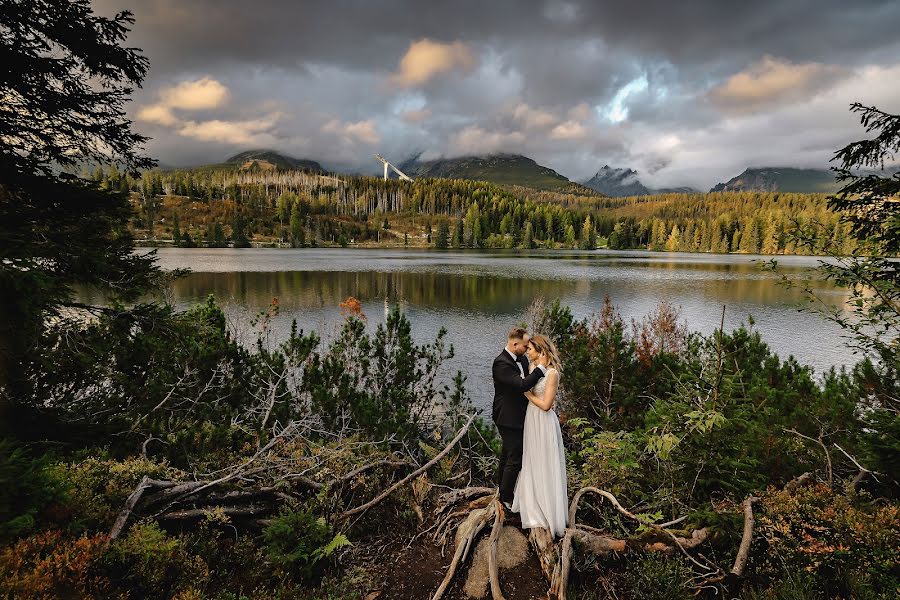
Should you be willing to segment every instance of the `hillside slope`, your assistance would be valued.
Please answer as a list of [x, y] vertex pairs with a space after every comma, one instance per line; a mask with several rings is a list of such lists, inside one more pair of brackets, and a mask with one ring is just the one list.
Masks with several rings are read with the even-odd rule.
[[406, 174], [414, 178], [440, 178], [484, 181], [504, 185], [517, 185], [539, 190], [562, 191], [573, 193], [591, 193], [591, 191], [565, 177], [554, 170], [539, 164], [532, 159], [521, 155], [509, 154], [497, 154], [486, 156], [472, 156], [424, 161], [414, 159], [404, 162], [400, 167]]

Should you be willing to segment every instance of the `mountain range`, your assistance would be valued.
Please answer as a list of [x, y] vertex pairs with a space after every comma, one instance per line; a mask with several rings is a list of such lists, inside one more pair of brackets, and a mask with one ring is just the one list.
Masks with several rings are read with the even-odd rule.
[[[668, 193], [700, 193], [691, 187], [651, 188], [641, 182], [638, 172], [630, 168], [618, 168], [605, 165], [592, 177], [581, 183], [573, 181], [550, 168], [539, 164], [531, 158], [516, 154], [499, 154], [420, 160], [421, 153], [396, 165], [411, 178], [444, 178], [488, 181], [496, 184], [529, 187], [537, 190], [579, 194], [600, 194], [611, 197], [637, 196]], [[811, 193], [836, 191], [841, 185], [834, 180], [834, 172], [823, 169], [803, 169], [787, 167], [746, 168], [741, 174], [711, 188], [709, 192], [728, 191], [773, 191]], [[195, 168], [230, 168], [272, 170], [300, 170], [323, 173], [328, 171], [316, 160], [296, 158], [273, 150], [254, 149], [238, 153], [219, 163]]]

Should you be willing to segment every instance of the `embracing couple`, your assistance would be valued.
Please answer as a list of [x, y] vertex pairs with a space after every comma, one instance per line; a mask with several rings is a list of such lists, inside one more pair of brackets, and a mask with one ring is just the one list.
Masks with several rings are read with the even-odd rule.
[[563, 535], [566, 526], [568, 506], [565, 456], [558, 416], [553, 410], [560, 380], [561, 363], [555, 346], [546, 336], [538, 335], [530, 336], [524, 328], [516, 327], [509, 332], [506, 347], [494, 360], [492, 369], [495, 392], [492, 415], [502, 440], [502, 450], [498, 474], [499, 498], [510, 511], [519, 513], [523, 529], [546, 528], [555, 536]]

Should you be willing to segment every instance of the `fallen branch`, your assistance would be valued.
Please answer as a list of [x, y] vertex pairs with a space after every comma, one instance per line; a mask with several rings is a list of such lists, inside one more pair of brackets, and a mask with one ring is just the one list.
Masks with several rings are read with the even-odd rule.
[[272, 507], [264, 505], [251, 505], [242, 507], [221, 506], [213, 508], [198, 508], [181, 510], [168, 512], [161, 516], [159, 520], [186, 520], [206, 517], [208, 515], [222, 514], [231, 517], [240, 517], [257, 515], [273, 511]]
[[792, 428], [783, 429], [786, 433], [790, 433], [799, 437], [817, 444], [821, 447], [825, 455], [826, 461], [826, 473], [828, 484], [829, 486], [833, 485], [833, 470], [832, 461], [829, 449], [824, 442], [822, 432], [817, 439], [806, 435]]
[[469, 487], [450, 491], [443, 494], [439, 497], [439, 501], [443, 507], [447, 507], [457, 503], [463, 499], [488, 495], [496, 493], [496, 488], [480, 487]]
[[[721, 569], [716, 566], [702, 563], [689, 554], [687, 550], [696, 546], [706, 539], [708, 532], [705, 528], [692, 533], [691, 538], [679, 537], [669, 529], [656, 525], [645, 523], [635, 515], [623, 507], [612, 493], [595, 487], [586, 487], [579, 490], [575, 495], [570, 505], [569, 514], [570, 529], [578, 533], [570, 533], [568, 529], [563, 541], [561, 579], [558, 583], [560, 592], [560, 598], [564, 598], [564, 589], [568, 576], [568, 563], [571, 559], [571, 549], [572, 539], [576, 538], [587, 545], [593, 552], [603, 554], [612, 551], [623, 551], [627, 545], [626, 540], [618, 540], [576, 529], [576, 516], [579, 503], [585, 493], [594, 493], [600, 495], [611, 503], [618, 512], [631, 519], [644, 524], [653, 530], [662, 534], [668, 538], [669, 545], [674, 545], [690, 561], [705, 572], [721, 573]], [[654, 551], [660, 551], [664, 547], [651, 544], [643, 546], [643, 550]]]
[[560, 569], [553, 574], [557, 577], [551, 582], [550, 589], [548, 593], [548, 598], [557, 598], [560, 600], [566, 600], [566, 590], [573, 551], [572, 547], [573, 529], [567, 529], [561, 544], [560, 557]]
[[308, 477], [298, 474], [285, 475], [284, 479], [297, 481], [306, 487], [317, 491], [326, 488], [333, 488], [337, 485], [346, 482], [363, 473], [376, 467], [383, 466], [388, 466], [398, 468], [411, 465], [407, 462], [403, 461], [393, 461], [386, 459], [369, 463], [357, 468], [339, 477], [335, 477], [325, 482], [320, 482]]
[[543, 528], [531, 528], [529, 531], [529, 540], [531, 545], [538, 557], [544, 575], [548, 582], [552, 584], [554, 572], [558, 567], [559, 555], [557, 548], [549, 529]]
[[115, 540], [124, 528], [134, 508], [140, 499], [146, 489], [152, 486], [148, 483], [151, 479], [147, 476], [144, 476], [133, 492], [128, 497], [123, 509], [118, 516], [109, 534], [109, 540]]
[[761, 499], [751, 496], [743, 501], [744, 521], [744, 525], [742, 539], [733, 566], [731, 570], [731, 574], [737, 577], [742, 577], [749, 555], [755, 521], [752, 505]]
[[752, 537], [755, 521], [752, 505], [760, 500], [758, 497], [750, 496], [742, 502], [744, 517], [744, 525], [742, 537], [734, 563], [730, 572], [728, 575], [721, 573], [715, 576], [704, 579], [699, 586], [701, 588], [718, 584], [724, 581], [728, 580], [732, 582], [742, 577], [749, 557], [749, 552], [752, 542]]
[[249, 466], [270, 450], [296, 429], [296, 423], [291, 422], [265, 445], [261, 448], [248, 459], [233, 469], [227, 474], [217, 479], [207, 482], [188, 482], [178, 488], [178, 492], [169, 489], [170, 496], [174, 496], [154, 516], [159, 517], [167, 512], [177, 502], [189, 496], [197, 494], [214, 486], [219, 485], [237, 478], [242, 475]]
[[184, 485], [176, 481], [151, 479], [148, 475], [143, 478], [126, 500], [125, 505], [114, 523], [109, 535], [109, 541], [116, 539], [124, 529], [131, 514], [147, 489], [152, 489], [163, 490], [163, 494], [179, 488]]
[[456, 444], [463, 438], [473, 422], [476, 415], [472, 414], [465, 424], [447, 446], [430, 461], [418, 469], [414, 471], [388, 488], [372, 500], [362, 505], [344, 512], [342, 517], [350, 517], [362, 513], [381, 502], [398, 488], [419, 476], [436, 464], [449, 453]]
[[[861, 465], [854, 457], [844, 450], [841, 446], [834, 442], [834, 446], [850, 460], [852, 461], [855, 466], [859, 469], [861, 473], [865, 473], [867, 475], [871, 475], [874, 479], [880, 483], [880, 481], [877, 476], [879, 473], [870, 470]], [[864, 478], [857, 475], [860, 481]]]
[[612, 493], [595, 487], [584, 487], [575, 494], [571, 503], [568, 516], [570, 525], [576, 523], [576, 515], [579, 503], [583, 495], [587, 493], [595, 493], [605, 498], [622, 514], [633, 520], [640, 522], [640, 519], [622, 506]]

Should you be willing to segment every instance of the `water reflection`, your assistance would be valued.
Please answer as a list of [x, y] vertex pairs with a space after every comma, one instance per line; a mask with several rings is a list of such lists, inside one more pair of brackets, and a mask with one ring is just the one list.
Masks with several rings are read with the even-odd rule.
[[[447, 374], [459, 369], [469, 377], [469, 386], [477, 405], [488, 407], [491, 398], [490, 363], [503, 346], [506, 329], [522, 319], [525, 309], [535, 297], [558, 298], [580, 318], [595, 312], [608, 294], [626, 319], [640, 319], [664, 300], [679, 306], [690, 328], [708, 333], [718, 326], [722, 305], [726, 305], [726, 328], [735, 327], [752, 316], [767, 342], [783, 356], [792, 354], [818, 371], [855, 362], [840, 338], [840, 330], [817, 315], [798, 312], [795, 307], [804, 300], [802, 292], [779, 285], [777, 275], [760, 270], [753, 257], [737, 256], [619, 252], [607, 253], [425, 252], [419, 251], [167, 249], [158, 253], [163, 268], [190, 267], [194, 272], [174, 284], [175, 303], [182, 307], [204, 300], [211, 292], [223, 303], [234, 326], [245, 331], [252, 315], [278, 297], [281, 313], [274, 323], [276, 340], [286, 335], [292, 318], [304, 329], [332, 331], [340, 321], [339, 303], [351, 295], [360, 299], [373, 327], [384, 320], [385, 306], [398, 301], [412, 322], [419, 342], [431, 338], [445, 326], [458, 355], [447, 367]], [[843, 304], [845, 295], [814, 278], [815, 257], [784, 257], [783, 273], [805, 281], [830, 303]]]

